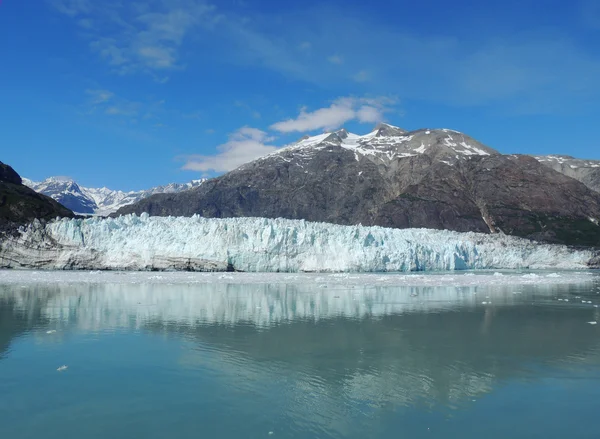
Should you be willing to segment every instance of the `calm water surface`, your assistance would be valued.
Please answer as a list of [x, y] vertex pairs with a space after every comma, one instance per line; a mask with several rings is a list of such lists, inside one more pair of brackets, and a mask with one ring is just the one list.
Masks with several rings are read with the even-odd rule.
[[401, 287], [212, 284], [204, 285], [100, 284], [71, 283], [0, 285], [0, 438], [525, 438], [600, 438], [600, 326], [587, 323], [600, 320], [600, 281], [575, 284], [471, 287]]

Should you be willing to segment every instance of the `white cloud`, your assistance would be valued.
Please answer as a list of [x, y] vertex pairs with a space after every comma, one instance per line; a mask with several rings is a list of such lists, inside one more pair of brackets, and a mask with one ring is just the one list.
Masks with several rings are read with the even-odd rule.
[[394, 99], [385, 97], [373, 98], [364, 98], [345, 97], [336, 99], [329, 107], [319, 109], [312, 112], [308, 112], [303, 108], [297, 118], [274, 123], [270, 128], [283, 133], [300, 132], [307, 132], [322, 129], [328, 131], [338, 128], [348, 121], [356, 120], [362, 123], [373, 123], [382, 121], [384, 117], [384, 113], [389, 111], [389, 105], [396, 103]]
[[206, 172], [212, 171], [217, 172], [228, 172], [244, 164], [275, 151], [277, 147], [265, 144], [274, 140], [274, 138], [269, 136], [266, 132], [255, 128], [247, 127], [243, 127], [229, 136], [228, 142], [217, 147], [219, 153], [213, 156], [199, 155], [192, 155], [185, 157], [186, 162], [182, 169], [187, 170]]
[[364, 105], [359, 108], [356, 113], [356, 118], [362, 123], [374, 123], [381, 122], [383, 118], [383, 113], [381, 109], [372, 106]]
[[138, 49], [137, 53], [142, 61], [148, 66], [154, 68], [168, 68], [175, 65], [176, 58], [173, 48], [156, 46], [143, 46]]

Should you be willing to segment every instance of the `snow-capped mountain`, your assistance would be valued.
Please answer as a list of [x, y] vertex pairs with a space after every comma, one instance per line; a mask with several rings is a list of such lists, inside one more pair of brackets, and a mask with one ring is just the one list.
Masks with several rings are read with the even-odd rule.
[[451, 165], [457, 160], [466, 159], [471, 156], [488, 156], [500, 154], [498, 152], [459, 132], [447, 129], [424, 129], [408, 132], [401, 128], [386, 124], [380, 124], [371, 132], [365, 135], [359, 135], [350, 133], [344, 129], [311, 137], [307, 135], [298, 141], [266, 157], [282, 157], [292, 153], [296, 159], [305, 160], [310, 160], [313, 155], [330, 146], [338, 146], [354, 153], [356, 161], [360, 161], [360, 157], [367, 157], [382, 163], [389, 163], [399, 159], [423, 155], [427, 155]]
[[196, 180], [183, 184], [173, 183], [168, 185], [155, 187], [147, 190], [126, 192], [105, 188], [89, 188], [79, 186], [74, 180], [63, 177], [51, 177], [41, 182], [37, 182], [27, 179], [23, 179], [24, 184], [39, 193], [49, 196], [74, 212], [81, 214], [91, 214], [104, 216], [114, 212], [122, 207], [139, 201], [151, 195], [162, 193], [175, 193], [191, 189], [202, 184], [205, 180]]
[[546, 156], [535, 156], [535, 158], [543, 164], [555, 170], [580, 181], [593, 190], [600, 192], [600, 160], [589, 160], [579, 159], [565, 155], [548, 155]]
[[382, 124], [366, 135], [358, 135], [342, 130], [304, 138], [189, 191], [176, 194], [158, 194], [120, 209], [116, 214], [141, 213], [146, 212], [155, 215], [191, 216], [197, 214], [207, 217], [258, 217], [299, 219], [349, 225], [374, 225], [397, 228], [427, 228], [509, 234], [553, 242], [583, 245], [600, 245], [600, 195], [579, 182], [544, 165], [532, 157], [519, 155], [503, 155], [463, 133], [447, 129], [421, 129], [408, 132], [392, 125]]

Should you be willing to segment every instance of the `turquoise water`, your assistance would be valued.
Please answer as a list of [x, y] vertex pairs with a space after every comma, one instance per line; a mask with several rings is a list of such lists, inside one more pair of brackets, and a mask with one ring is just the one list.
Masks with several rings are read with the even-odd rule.
[[600, 326], [587, 323], [600, 320], [600, 285], [598, 281], [562, 285], [394, 287], [294, 284], [208, 284], [200, 285], [44, 283], [0, 285], [0, 438], [536, 438], [600, 438]]

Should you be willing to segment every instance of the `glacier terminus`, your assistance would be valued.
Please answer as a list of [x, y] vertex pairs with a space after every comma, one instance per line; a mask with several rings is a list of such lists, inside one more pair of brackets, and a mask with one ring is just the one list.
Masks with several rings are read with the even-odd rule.
[[196, 215], [192, 217], [156, 217], [132, 214], [116, 218], [60, 219], [46, 223], [35, 221], [0, 243], [0, 268], [16, 268], [94, 270], [163, 270], [269, 272], [395, 272], [485, 269], [575, 269], [598, 268], [600, 259], [596, 249], [577, 249], [562, 245], [541, 244], [534, 241], [501, 234], [464, 233], [429, 229], [395, 229], [379, 227], [345, 226], [299, 220], [252, 218], [207, 219]]

